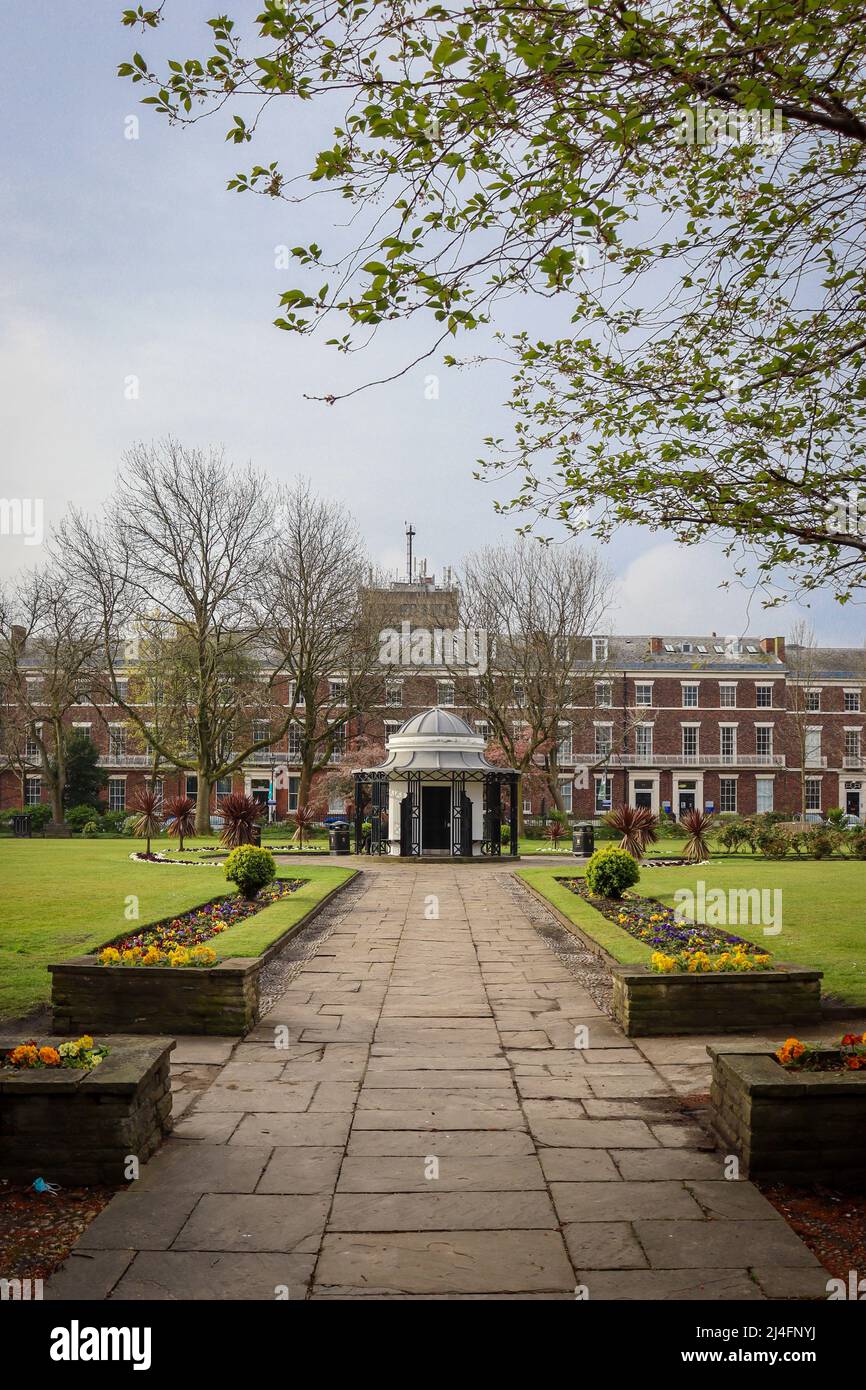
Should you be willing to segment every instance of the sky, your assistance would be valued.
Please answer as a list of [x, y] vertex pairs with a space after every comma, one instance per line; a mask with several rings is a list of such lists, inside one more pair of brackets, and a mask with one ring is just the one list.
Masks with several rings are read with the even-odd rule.
[[[345, 501], [361, 527], [377, 565], [403, 570], [406, 521], [414, 523], [416, 554], [438, 573], [480, 545], [510, 538], [517, 522], [495, 515], [494, 500], [506, 500], [509, 486], [473, 480], [486, 435], [508, 434], [508, 368], [491, 364], [455, 372], [432, 358], [394, 382], [328, 407], [305, 396], [338, 393], [401, 368], [429, 346], [429, 323], [404, 324], [348, 360], [315, 338], [301, 339], [273, 328], [280, 293], [292, 284], [292, 271], [278, 268], [278, 249], [315, 238], [317, 210], [225, 191], [228, 178], [256, 161], [289, 156], [293, 165], [330, 140], [328, 113], [315, 104], [275, 106], [262, 141], [240, 147], [225, 143], [225, 116], [176, 130], [137, 103], [143, 91], [116, 77], [116, 67], [138, 47], [148, 56], [199, 54], [209, 48], [204, 20], [224, 7], [209, 0], [167, 0], [167, 24], [156, 36], [122, 28], [117, 0], [0, 0], [0, 497], [41, 499], [46, 529], [72, 504], [96, 511], [108, 494], [123, 454], [134, 442], [172, 436], [188, 446], [223, 445], [229, 458], [285, 481], [305, 474], [322, 494]], [[682, 549], [659, 534], [630, 529], [604, 548], [616, 581], [611, 630], [636, 633], [787, 633], [804, 611], [793, 604], [764, 614], [758, 597], [739, 587], [721, 589], [732, 568], [717, 544]], [[805, 615], [823, 644], [863, 645], [863, 610], [838, 607], [829, 596], [814, 600]], [[0, 533], [0, 581], [42, 558], [41, 547]], [[544, 331], [548, 310], [524, 299], [508, 308], [512, 326]], [[254, 15], [256, 0], [239, 0], [232, 13]], [[127, 139], [131, 116], [138, 116], [138, 139]], [[430, 399], [429, 374], [438, 376], [438, 397]]]

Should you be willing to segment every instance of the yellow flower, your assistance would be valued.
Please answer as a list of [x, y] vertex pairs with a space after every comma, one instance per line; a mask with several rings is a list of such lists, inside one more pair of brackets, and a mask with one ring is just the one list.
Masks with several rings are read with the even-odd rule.
[[91, 1035], [82, 1035], [77, 1041], [77, 1047], [87, 1050], [91, 1049], [95, 1043]]
[[104, 965], [110, 965], [118, 963], [121, 959], [119, 951], [115, 948], [110, 946], [103, 949], [99, 956], [100, 962]]

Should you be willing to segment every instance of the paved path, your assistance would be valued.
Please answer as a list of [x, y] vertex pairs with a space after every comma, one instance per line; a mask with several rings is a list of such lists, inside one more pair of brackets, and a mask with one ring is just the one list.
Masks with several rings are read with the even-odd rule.
[[283, 998], [244, 1041], [181, 1040], [176, 1057], [184, 1113], [168, 1145], [89, 1227], [72, 1257], [48, 1286], [49, 1297], [136, 1299], [158, 1298], [513, 1297], [619, 1299], [820, 1297], [828, 1275], [751, 1183], [724, 1180], [723, 1157], [679, 1108], [675, 1094], [707, 1088], [703, 1039], [629, 1043], [530, 924], [505, 870], [470, 866], [378, 866], [367, 870], [350, 910], [302, 969]]

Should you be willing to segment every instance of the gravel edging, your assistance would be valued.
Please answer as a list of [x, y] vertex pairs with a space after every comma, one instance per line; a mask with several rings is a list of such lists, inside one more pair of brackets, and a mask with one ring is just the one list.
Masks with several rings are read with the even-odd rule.
[[276, 1004], [307, 962], [351, 911], [364, 888], [363, 876], [359, 875], [354, 881], [347, 884], [316, 916], [308, 925], [293, 933], [282, 950], [273, 956], [263, 965], [259, 975], [260, 1013], [261, 1018]]
[[552, 911], [547, 908], [518, 880], [511, 876], [508, 886], [508, 891], [548, 947], [587, 991], [595, 1004], [612, 1017], [613, 986], [610, 974], [598, 955], [590, 951], [573, 935], [564, 928]]

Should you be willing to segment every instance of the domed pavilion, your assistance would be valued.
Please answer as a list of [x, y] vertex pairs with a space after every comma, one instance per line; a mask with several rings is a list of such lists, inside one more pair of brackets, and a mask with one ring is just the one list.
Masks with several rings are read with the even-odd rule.
[[[355, 770], [355, 843], [357, 852], [383, 853], [401, 857], [468, 858], [501, 855], [503, 823], [509, 827], [510, 853], [517, 855], [518, 770], [493, 764], [484, 756], [485, 739], [456, 714], [442, 708], [431, 708], [408, 719], [386, 742], [387, 758], [379, 766]], [[371, 833], [366, 840], [362, 832], [365, 818], [371, 822]], [[369, 805], [364, 788], [370, 785]]]

